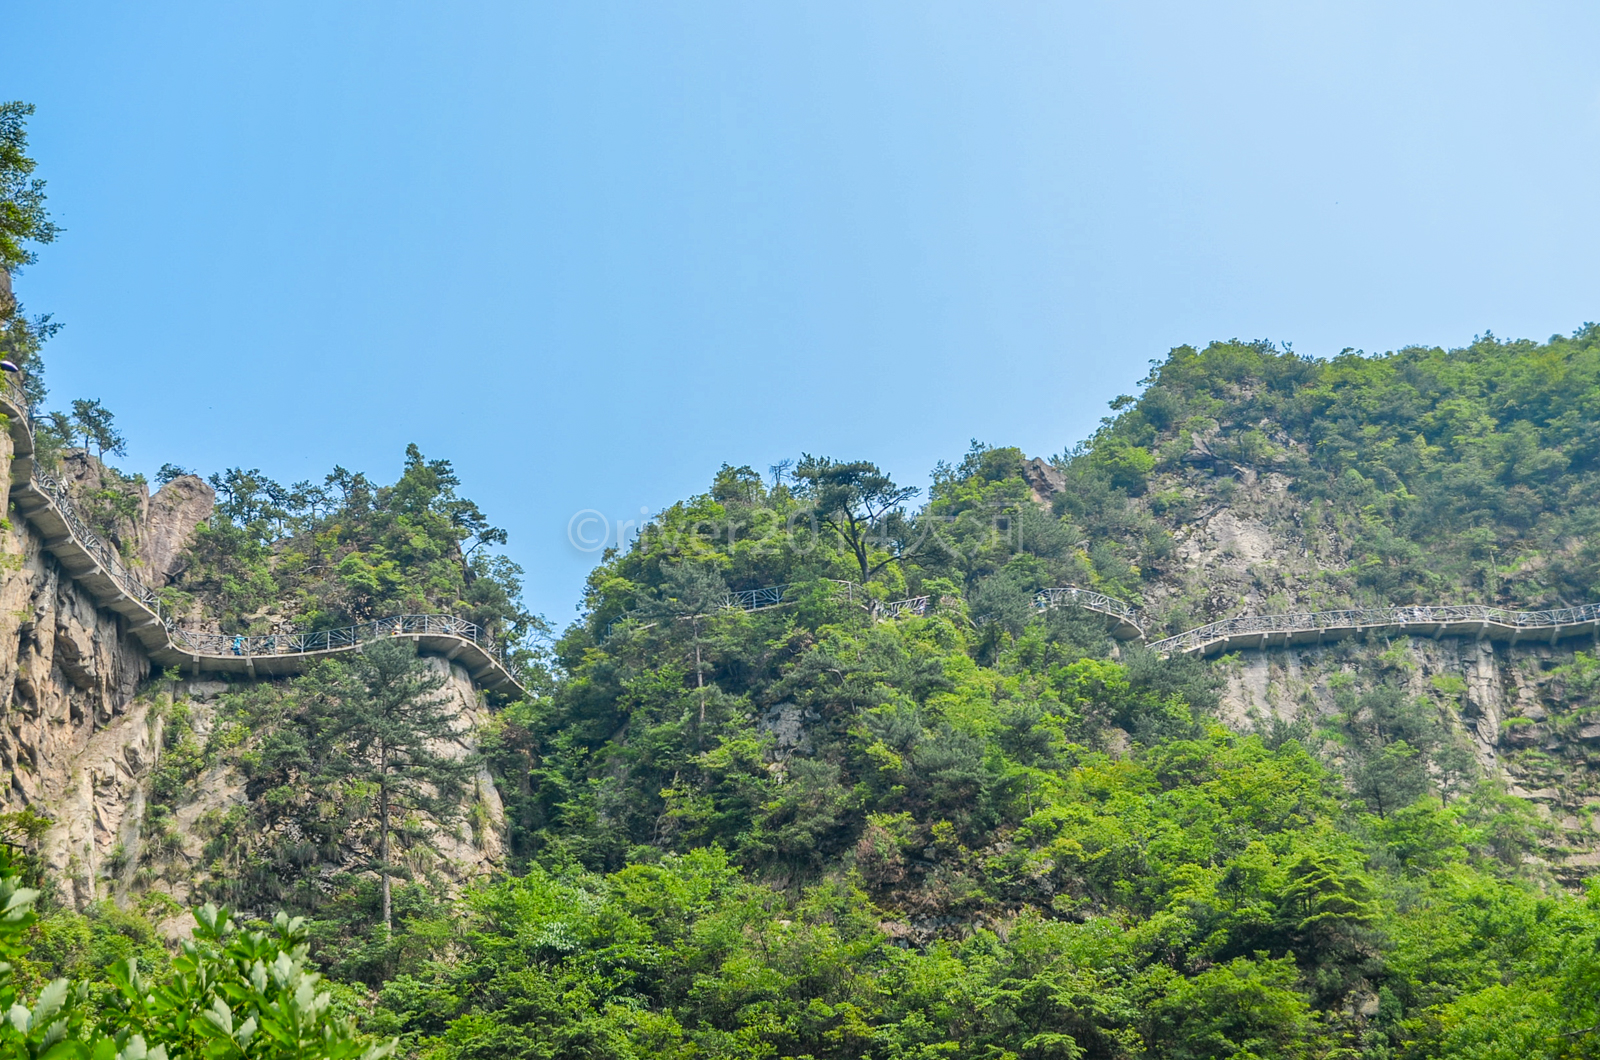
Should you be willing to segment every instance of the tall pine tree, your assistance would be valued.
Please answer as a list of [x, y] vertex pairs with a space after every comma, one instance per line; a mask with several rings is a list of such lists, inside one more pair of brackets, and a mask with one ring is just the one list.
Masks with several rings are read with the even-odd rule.
[[447, 696], [440, 694], [446, 679], [419, 657], [410, 638], [393, 637], [372, 642], [355, 655], [348, 667], [325, 670], [314, 679], [319, 729], [334, 752], [325, 761], [326, 778], [369, 787], [374, 793], [374, 812], [378, 826], [378, 853], [373, 867], [381, 880], [381, 915], [386, 931], [392, 928], [391, 880], [396, 871], [390, 855], [394, 820], [409, 812], [425, 812], [444, 825], [461, 818], [466, 781], [477, 765], [471, 756], [448, 753], [460, 736]]

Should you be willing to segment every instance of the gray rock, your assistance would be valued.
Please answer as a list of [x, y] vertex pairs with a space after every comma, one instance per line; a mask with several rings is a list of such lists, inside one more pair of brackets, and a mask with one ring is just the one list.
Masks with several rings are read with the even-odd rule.
[[140, 547], [140, 557], [144, 562], [147, 582], [158, 587], [168, 584], [180, 572], [182, 554], [197, 527], [211, 516], [215, 501], [215, 492], [207, 483], [193, 475], [181, 475], [169, 481], [149, 501]]
[[779, 761], [787, 760], [796, 753], [807, 754], [814, 748], [807, 732], [807, 724], [821, 720], [815, 711], [805, 710], [791, 700], [771, 706], [765, 711], [757, 723], [758, 730], [773, 737], [774, 745], [774, 757]]
[[[138, 879], [186, 904], [195, 898], [207, 875], [202, 822], [246, 798], [243, 780], [232, 760], [220, 762], [186, 790], [172, 809], [179, 842], [146, 843], [143, 829], [149, 785], [161, 762], [168, 693], [188, 701], [189, 720], [197, 735], [211, 731], [216, 700], [231, 684], [213, 680], [158, 682], [139, 695], [152, 670], [150, 658], [118, 614], [98, 606], [91, 594], [63, 570], [31, 522], [16, 518], [0, 531], [0, 762], [9, 768], [10, 783], [0, 790], [0, 814], [30, 809], [52, 821], [37, 852], [63, 905], [79, 908], [104, 899], [124, 900]], [[158, 586], [169, 580], [194, 529], [213, 509], [214, 492], [197, 478], [185, 475], [150, 498], [141, 491], [136, 516], [117, 529], [140, 575]], [[460, 883], [492, 871], [503, 859], [504, 813], [493, 780], [481, 765], [471, 783], [471, 806], [464, 822], [419, 822], [430, 865], [449, 881]], [[464, 668], [436, 658], [457, 733], [439, 753], [462, 757], [473, 754], [486, 711]], [[64, 462], [69, 488], [99, 489], [99, 462], [79, 452]], [[314, 867], [338, 874], [369, 858], [358, 837], [345, 844], [350, 863]], [[0, 470], [10, 462], [12, 438], [0, 431]], [[7, 476], [0, 473], [0, 507], [5, 505]]]
[[1050, 507], [1054, 494], [1065, 489], [1065, 479], [1061, 472], [1042, 458], [1035, 457], [1025, 461], [1023, 465], [1023, 476], [1032, 491], [1035, 502], [1046, 508]]

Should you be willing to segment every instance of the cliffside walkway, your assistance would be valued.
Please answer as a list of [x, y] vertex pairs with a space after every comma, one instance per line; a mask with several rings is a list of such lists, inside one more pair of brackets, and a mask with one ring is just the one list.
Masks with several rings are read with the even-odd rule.
[[1514, 611], [1483, 605], [1423, 605], [1242, 617], [1216, 622], [1150, 643], [1148, 647], [1165, 654], [1196, 654], [1207, 656], [1245, 648], [1314, 644], [1372, 632], [1406, 636], [1452, 636], [1503, 641], [1513, 644], [1543, 641], [1553, 645], [1565, 638], [1600, 635], [1600, 603], [1576, 607], [1536, 611]]
[[27, 399], [9, 376], [0, 387], [0, 404], [13, 445], [10, 498], [24, 518], [42, 534], [45, 549], [103, 606], [127, 618], [129, 630], [158, 666], [191, 668], [194, 672], [242, 673], [253, 677], [301, 673], [317, 658], [350, 651], [379, 637], [403, 636], [415, 640], [420, 650], [462, 663], [475, 683], [485, 688], [523, 690], [506, 661], [502, 647], [475, 624], [451, 615], [401, 615], [327, 631], [247, 637], [196, 633], [177, 628], [166, 615], [158, 594], [130, 569], [114, 547], [92, 530], [77, 512], [65, 485], [37, 465]]
[[[1205, 657], [1242, 649], [1320, 644], [1369, 633], [1439, 638], [1451, 636], [1519, 643], [1544, 642], [1552, 644], [1573, 637], [1593, 637], [1600, 643], [1600, 604], [1535, 611], [1515, 611], [1483, 605], [1417, 605], [1238, 617], [1214, 622], [1165, 638], [1148, 641], [1141, 612], [1130, 604], [1096, 591], [1070, 586], [1042, 590], [1035, 595], [1034, 606], [1041, 611], [1062, 607], [1078, 607], [1102, 616], [1115, 639], [1144, 642], [1160, 654], [1196, 654]], [[722, 607], [754, 612], [785, 603], [792, 586], [782, 585], [729, 593]], [[876, 604], [875, 616], [884, 620], [927, 614], [933, 602], [928, 595]], [[838, 582], [839, 592], [853, 596], [861, 588], [849, 582]]]
[[[1162, 654], [1197, 654], [1203, 657], [1241, 649], [1319, 644], [1368, 633], [1439, 638], [1452, 635], [1512, 643], [1542, 641], [1552, 644], [1567, 638], [1583, 636], [1600, 638], [1600, 603], [1575, 607], [1535, 611], [1515, 611], [1483, 605], [1417, 605], [1238, 617], [1215, 622], [1147, 643], [1148, 647]], [[1070, 587], [1044, 590], [1035, 597], [1040, 610], [1071, 604], [1100, 614], [1112, 622], [1114, 636], [1126, 640], [1146, 640], [1137, 611], [1128, 604], [1098, 593]]]

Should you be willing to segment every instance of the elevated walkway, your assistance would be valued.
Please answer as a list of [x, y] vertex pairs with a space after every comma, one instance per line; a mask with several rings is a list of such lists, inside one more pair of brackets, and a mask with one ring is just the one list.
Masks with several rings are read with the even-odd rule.
[[126, 565], [115, 549], [83, 522], [63, 484], [35, 463], [36, 451], [26, 399], [9, 376], [0, 387], [0, 408], [13, 444], [10, 495], [20, 514], [41, 533], [45, 548], [102, 606], [125, 617], [129, 633], [138, 639], [156, 665], [206, 672], [275, 676], [301, 673], [317, 658], [349, 652], [378, 637], [402, 636], [414, 640], [420, 650], [462, 663], [477, 685], [490, 689], [524, 691], [505, 661], [502, 649], [477, 625], [451, 615], [403, 615], [318, 633], [239, 637], [194, 633], [176, 628], [165, 615], [158, 595]]
[[[1142, 642], [1163, 655], [1217, 655], [1236, 650], [1319, 644], [1371, 633], [1439, 638], [1450, 636], [1518, 643], [1559, 641], [1579, 637], [1600, 638], [1600, 604], [1538, 611], [1514, 611], [1482, 605], [1422, 605], [1239, 617], [1207, 624], [1170, 637], [1148, 641], [1142, 613], [1132, 605], [1094, 590], [1065, 586], [1036, 592], [1033, 605], [1041, 611], [1074, 606], [1102, 617], [1114, 639]], [[797, 586], [780, 585], [728, 593], [721, 607], [755, 612], [789, 603]], [[878, 621], [927, 615], [934, 604], [928, 595], [865, 605]], [[859, 585], [849, 582], [833, 582], [835, 592], [847, 599], [869, 599]], [[613, 621], [607, 634], [629, 616]]]
[[1369, 633], [1404, 636], [1463, 637], [1516, 643], [1545, 642], [1553, 645], [1566, 638], [1595, 637], [1600, 629], [1600, 603], [1576, 607], [1538, 611], [1514, 611], [1482, 605], [1426, 605], [1243, 617], [1211, 623], [1149, 644], [1152, 649], [1167, 654], [1194, 654], [1208, 656], [1246, 648], [1316, 644]]
[[[1212, 656], [1236, 650], [1318, 644], [1370, 633], [1395, 636], [1464, 637], [1516, 643], [1545, 642], [1553, 645], [1562, 640], [1579, 637], [1600, 638], [1600, 603], [1537, 611], [1515, 611], [1483, 605], [1417, 605], [1238, 617], [1211, 623], [1172, 636], [1148, 642], [1146, 646], [1162, 654]], [[1062, 606], [1078, 606], [1106, 618], [1113, 637], [1124, 640], [1147, 640], [1137, 610], [1122, 601], [1088, 590], [1068, 587], [1040, 591], [1035, 602], [1041, 610]]]
[[1145, 635], [1137, 610], [1124, 602], [1095, 591], [1068, 586], [1042, 590], [1035, 595], [1035, 607], [1042, 611], [1062, 607], [1078, 607], [1098, 614], [1107, 619], [1111, 635], [1119, 640], [1144, 640]]

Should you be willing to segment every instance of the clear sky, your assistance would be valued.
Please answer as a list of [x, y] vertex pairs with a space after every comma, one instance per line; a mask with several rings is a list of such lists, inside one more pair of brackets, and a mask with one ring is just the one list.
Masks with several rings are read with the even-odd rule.
[[705, 488], [722, 461], [763, 469], [799, 452], [876, 460], [915, 485], [974, 438], [1049, 456], [1071, 446], [1174, 344], [1266, 337], [1310, 354], [1469, 342], [1479, 332], [1540, 339], [1600, 317], [1600, 8], [1591, 3], [1368, 3], [682, 2], [59, 3], [7, 0], [0, 96], [36, 103], [31, 139], [62, 235], [16, 283], [24, 303], [67, 324], [47, 349], [53, 400], [99, 397], [119, 416], [133, 469], [257, 467], [284, 481], [320, 477], [336, 463], [392, 480], [408, 441], [455, 462], [468, 493], [508, 532], [534, 608], [565, 625], [594, 557], [568, 544], [568, 521], [581, 509], [627, 520]]

